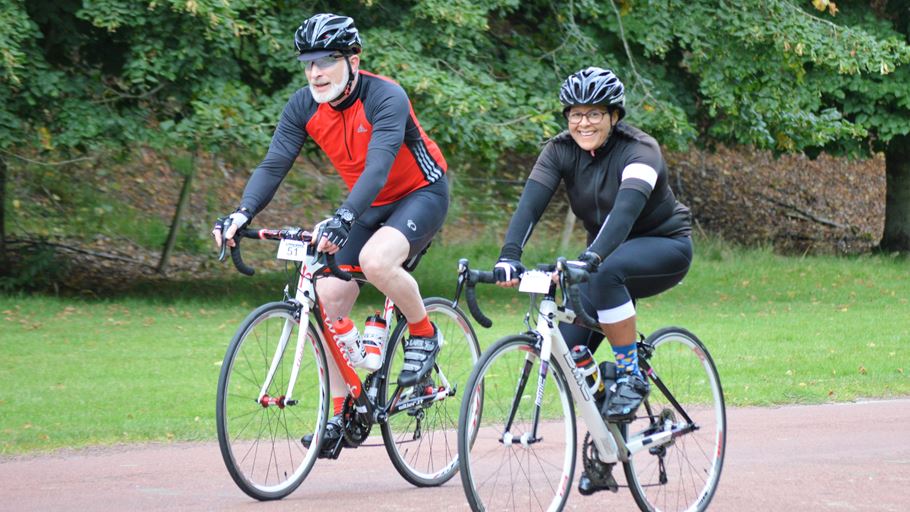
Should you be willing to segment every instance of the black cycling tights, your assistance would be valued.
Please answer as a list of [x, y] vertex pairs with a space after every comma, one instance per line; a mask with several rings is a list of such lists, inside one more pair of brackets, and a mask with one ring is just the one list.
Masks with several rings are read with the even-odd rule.
[[[678, 284], [689, 270], [693, 254], [691, 237], [685, 236], [676, 238], [658, 237], [645, 237], [628, 240], [620, 245], [601, 265], [586, 284], [581, 285], [583, 306], [592, 317], [597, 318], [596, 310], [608, 310], [639, 299], [658, 294]], [[578, 325], [560, 324], [560, 330], [570, 348], [580, 344], [587, 345], [594, 353], [604, 336]]]

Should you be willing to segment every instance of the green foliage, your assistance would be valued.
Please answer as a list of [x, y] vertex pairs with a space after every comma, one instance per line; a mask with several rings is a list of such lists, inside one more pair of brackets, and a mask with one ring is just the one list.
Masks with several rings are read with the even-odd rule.
[[10, 293], [16, 291], [45, 291], [54, 289], [56, 281], [68, 271], [66, 261], [59, 255], [53, 246], [45, 245], [41, 241], [33, 244], [26, 244], [21, 247], [17, 248], [17, 258], [11, 263], [12, 267], [4, 276], [0, 276], [0, 292]]
[[[565, 76], [589, 64], [612, 67], [626, 81], [628, 120], [655, 135], [664, 145], [678, 150], [696, 140], [741, 143], [783, 151], [823, 147], [853, 152], [868, 151], [910, 130], [907, 0], [890, 0], [884, 8], [850, 4], [819, 13], [808, 0], [765, 0], [744, 6], [720, 0], [581, 0], [562, 4], [539, 0], [422, 0], [409, 3], [341, 1], [331, 9], [354, 16], [364, 36], [363, 67], [398, 80], [407, 90], [424, 127], [442, 144], [448, 159], [484, 173], [496, 169], [511, 153], [534, 154], [540, 142], [564, 128], [556, 93]], [[0, 9], [0, 99], [0, 145], [59, 155], [138, 146], [263, 152], [281, 108], [295, 89], [305, 85], [302, 69], [293, 57], [291, 34], [304, 15], [326, 9], [321, 4], [255, 0], [228, 3], [220, 0], [36, 0], [26, 3], [19, 0]]]

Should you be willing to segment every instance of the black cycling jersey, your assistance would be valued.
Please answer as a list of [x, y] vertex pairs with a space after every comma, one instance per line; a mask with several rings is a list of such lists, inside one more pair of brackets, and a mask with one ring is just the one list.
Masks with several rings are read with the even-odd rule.
[[[598, 236], [615, 206], [620, 190], [630, 189], [642, 193], [646, 200], [635, 218], [623, 218], [627, 226], [620, 226], [618, 231], [627, 233], [627, 239], [642, 237], [672, 237], [690, 235], [691, 226], [689, 209], [677, 201], [668, 184], [667, 168], [656, 140], [644, 132], [623, 122], [619, 122], [604, 145], [593, 152], [582, 150], [567, 131], [548, 141], [533, 168], [525, 192], [531, 199], [523, 197], [510, 225], [503, 249], [503, 257], [519, 257], [532, 229], [555, 192], [561, 179], [565, 182], [571, 208], [583, 224], [588, 234], [588, 244], [592, 244]], [[609, 244], [610, 252], [623, 240]]]

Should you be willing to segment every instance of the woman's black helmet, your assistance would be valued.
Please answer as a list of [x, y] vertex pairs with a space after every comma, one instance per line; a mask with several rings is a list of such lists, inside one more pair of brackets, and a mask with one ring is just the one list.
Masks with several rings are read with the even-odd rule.
[[317, 59], [338, 52], [347, 55], [360, 53], [362, 49], [361, 39], [353, 19], [349, 17], [329, 13], [315, 14], [303, 22], [296, 31], [294, 37], [295, 47], [299, 55], [299, 59], [304, 61]]
[[569, 76], [562, 84], [559, 95], [560, 100], [567, 110], [574, 105], [603, 105], [611, 109], [618, 109], [620, 113], [620, 120], [624, 115], [624, 85], [611, 70], [597, 67], [588, 67]]

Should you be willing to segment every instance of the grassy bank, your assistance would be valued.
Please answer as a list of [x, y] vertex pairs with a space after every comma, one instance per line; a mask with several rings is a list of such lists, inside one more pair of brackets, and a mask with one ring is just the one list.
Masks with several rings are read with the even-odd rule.
[[[16, 295], [0, 296], [0, 454], [11, 454], [64, 447], [155, 440], [213, 440], [215, 391], [221, 360], [235, 328], [254, 305], [281, 297], [282, 274], [157, 286], [103, 299], [64, 298]], [[696, 263], [682, 285], [640, 304], [640, 327], [645, 333], [667, 324], [686, 326], [704, 340], [716, 359], [729, 405], [758, 405], [838, 401], [910, 395], [910, 280], [906, 279], [910, 261], [878, 255], [855, 258], [819, 257], [782, 257], [763, 250], [743, 250], [705, 241], [698, 243]], [[498, 251], [491, 245], [433, 247], [416, 273], [425, 295], [453, 295], [456, 260], [468, 256], [477, 268], [490, 268]], [[484, 347], [502, 335], [522, 330], [526, 297], [488, 286], [478, 291], [483, 309], [495, 322], [492, 330], [477, 329]], [[357, 317], [378, 305], [378, 294], [367, 292]], [[526, 256], [527, 264], [553, 257], [540, 249]]]

